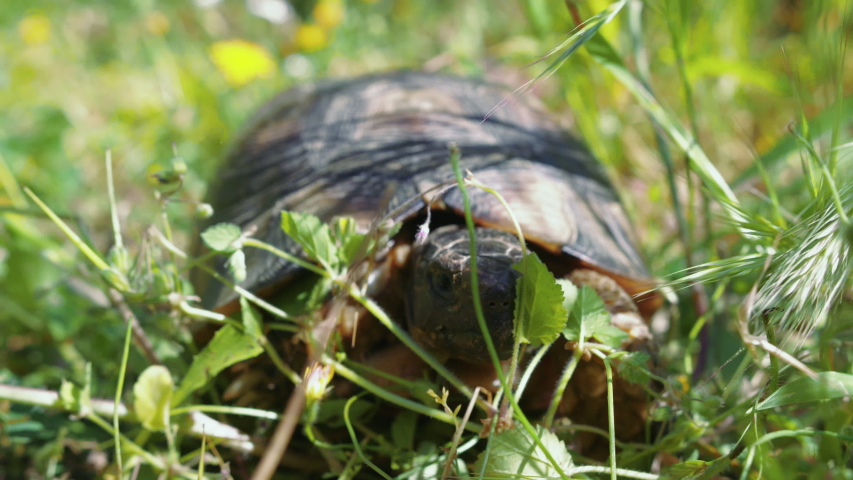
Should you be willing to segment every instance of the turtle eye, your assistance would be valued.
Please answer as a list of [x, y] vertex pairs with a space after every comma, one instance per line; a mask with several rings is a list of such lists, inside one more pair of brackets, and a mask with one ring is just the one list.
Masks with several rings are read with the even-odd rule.
[[452, 293], [452, 278], [451, 274], [445, 271], [440, 271], [433, 274], [432, 282], [434, 287], [441, 293], [446, 294]]

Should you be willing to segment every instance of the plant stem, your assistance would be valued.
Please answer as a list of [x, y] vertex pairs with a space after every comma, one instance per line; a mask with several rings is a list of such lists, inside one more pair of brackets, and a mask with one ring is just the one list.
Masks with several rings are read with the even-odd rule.
[[604, 474], [608, 473], [615, 474], [619, 476], [641, 480], [657, 480], [661, 478], [659, 475], [652, 474], [630, 470], [624, 469], [613, 469], [609, 467], [597, 466], [579, 466], [570, 470], [570, 474], [596, 473], [600, 473]]
[[344, 418], [346, 427], [349, 433], [356, 451], [361, 460], [378, 474], [386, 480], [393, 480], [390, 476], [379, 468], [366, 457], [363, 452], [349, 417], [349, 413], [351, 405], [361, 395], [357, 395], [350, 398], [345, 405], [344, 410]]
[[[114, 405], [120, 405], [121, 398], [124, 386], [124, 382], [127, 369], [127, 365], [132, 334], [132, 322], [127, 322], [126, 332], [118, 382], [114, 399]], [[116, 458], [117, 467], [120, 473], [122, 470], [122, 463], [119, 417], [119, 408], [113, 408], [112, 419], [113, 423]]]
[[563, 371], [559, 379], [550, 403], [542, 422], [545, 427], [550, 429], [553, 424], [554, 418], [566, 388], [584, 352], [579, 348], [575, 348], [571, 359]]
[[549, 344], [541, 346], [528, 364], [522, 376], [516, 389], [516, 398], [520, 399], [522, 396], [529, 380], [538, 365], [547, 352], [549, 351], [554, 342], [549, 343]]
[[611, 470], [611, 480], [617, 480], [615, 429], [614, 397], [613, 388], [613, 377], [612, 368], [610, 364], [610, 356], [606, 356], [598, 350], [593, 350], [593, 353], [601, 358], [604, 363], [607, 381], [607, 396], [608, 416], [609, 436], [610, 458], [609, 458]]
[[[336, 361], [325, 354], [322, 358], [323, 363], [334, 366], [336, 374], [340, 374], [343, 377], [377, 396], [389, 402], [418, 413], [455, 426], [454, 418], [443, 411], [428, 407], [422, 404], [402, 397], [392, 393], [376, 385], [358, 374], [341, 363]], [[464, 426], [467, 430], [478, 433], [482, 430], [482, 425], [473, 423], [469, 423]]]
[[451, 152], [450, 159], [463, 200], [466, 224], [469, 233], [470, 243], [471, 279], [473, 302], [477, 319], [491, 357], [505, 394], [517, 418], [534, 441], [563, 480], [569, 480], [550, 452], [543, 444], [536, 431], [524, 414], [514, 397], [511, 386], [507, 382], [507, 378], [502, 369], [484, 317], [480, 300], [476, 264], [477, 259], [476, 252], [475, 233], [470, 201], [459, 164], [460, 153], [458, 147], [451, 145]]

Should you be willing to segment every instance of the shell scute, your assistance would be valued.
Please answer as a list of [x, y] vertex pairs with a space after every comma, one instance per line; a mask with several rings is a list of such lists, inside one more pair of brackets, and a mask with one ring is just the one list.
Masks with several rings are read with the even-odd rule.
[[[415, 72], [402, 72], [349, 80], [327, 81], [291, 89], [264, 106], [229, 154], [217, 184], [212, 186], [214, 213], [211, 224], [222, 222], [257, 228], [256, 238], [297, 254], [300, 248], [280, 230], [280, 211], [291, 210], [312, 213], [327, 221], [338, 215], [352, 215], [364, 224], [424, 194], [431, 187], [452, 179], [448, 148], [451, 141], [460, 147], [462, 168], [471, 170], [477, 179], [500, 192], [510, 203], [528, 240], [554, 252], [572, 255], [600, 270], [641, 283], [650, 277], [635, 246], [628, 220], [602, 167], [582, 144], [560, 129], [541, 108], [524, 98], [512, 99], [510, 91], [475, 80]], [[248, 275], [243, 288], [262, 289], [294, 273], [296, 267], [261, 250], [247, 250]], [[473, 213], [479, 223], [512, 232], [513, 226], [503, 208], [491, 195], [471, 188]], [[220, 285], [211, 285], [204, 297], [211, 308], [230, 302], [235, 295]], [[463, 209], [458, 189], [450, 189], [441, 200], [448, 210], [459, 212]], [[427, 205], [421, 197], [399, 213], [396, 221], [407, 221]]]

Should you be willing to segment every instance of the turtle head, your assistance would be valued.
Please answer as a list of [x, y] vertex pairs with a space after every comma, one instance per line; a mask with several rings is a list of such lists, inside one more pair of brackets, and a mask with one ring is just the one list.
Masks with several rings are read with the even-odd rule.
[[[416, 341], [435, 352], [474, 363], [489, 362], [489, 354], [475, 314], [471, 281], [469, 237], [466, 229], [456, 224], [438, 228], [428, 236], [425, 244], [416, 249], [407, 294], [407, 312], [409, 329]], [[513, 321], [518, 273], [511, 267], [520, 260], [522, 255], [518, 240], [514, 235], [496, 229], [478, 228], [476, 232], [477, 264], [480, 299], [485, 319], [499, 357], [506, 360], [511, 354], [513, 343]]]

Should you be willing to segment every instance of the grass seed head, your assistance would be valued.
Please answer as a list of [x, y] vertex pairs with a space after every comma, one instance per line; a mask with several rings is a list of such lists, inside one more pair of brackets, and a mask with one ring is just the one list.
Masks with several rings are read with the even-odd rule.
[[[778, 254], [774, 260], [775, 266], [759, 290], [750, 316], [755, 322], [765, 315], [769, 315], [771, 324], [781, 329], [787, 339], [796, 333], [806, 336], [816, 327], [825, 323], [831, 311], [850, 284], [850, 278], [853, 271], [853, 242], [851, 242], [850, 225], [844, 222], [835, 204], [827, 203], [824, 207], [785, 234], [792, 240], [793, 247]], [[839, 193], [844, 207], [848, 211], [853, 205], [853, 182], [842, 188]]]

